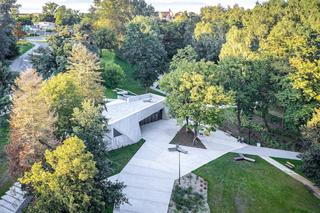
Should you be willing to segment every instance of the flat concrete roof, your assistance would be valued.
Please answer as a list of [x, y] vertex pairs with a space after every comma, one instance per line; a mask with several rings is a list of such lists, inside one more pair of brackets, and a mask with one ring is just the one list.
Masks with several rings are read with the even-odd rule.
[[156, 104], [165, 100], [165, 97], [149, 93], [143, 95], [127, 97], [128, 98], [118, 99], [110, 102], [106, 104], [107, 109], [108, 110], [103, 112], [103, 114], [108, 120], [108, 124], [112, 124], [129, 116], [144, 110]]

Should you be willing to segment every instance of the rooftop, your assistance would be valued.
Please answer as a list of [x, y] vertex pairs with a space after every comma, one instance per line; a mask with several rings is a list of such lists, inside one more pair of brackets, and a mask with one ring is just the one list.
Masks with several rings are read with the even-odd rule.
[[116, 122], [140, 111], [156, 104], [160, 102], [164, 101], [165, 98], [161, 96], [149, 93], [143, 95], [135, 96], [123, 97], [122, 99], [118, 99], [110, 102], [106, 104], [107, 111], [104, 111], [103, 114], [108, 120], [108, 124], [111, 124]]

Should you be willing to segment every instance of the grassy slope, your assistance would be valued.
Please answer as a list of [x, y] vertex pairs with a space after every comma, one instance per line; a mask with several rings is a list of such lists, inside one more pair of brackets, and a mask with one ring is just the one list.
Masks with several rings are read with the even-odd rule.
[[34, 45], [28, 42], [23, 41], [19, 41], [17, 44], [17, 45], [19, 49], [19, 55], [22, 55], [23, 54], [32, 48]]
[[4, 149], [6, 144], [8, 143], [8, 138], [9, 128], [8, 123], [6, 123], [2, 125], [0, 123], [0, 196], [1, 196], [9, 189], [13, 182], [8, 176], [7, 165], [7, 160], [6, 158]]
[[234, 161], [233, 158], [237, 154], [229, 153], [216, 160], [209, 163], [196, 170], [195, 173], [208, 181], [209, 185], [208, 200], [211, 212], [320, 212], [320, 201], [310, 193], [304, 186], [276, 168], [272, 166], [257, 156], [250, 156], [256, 160], [256, 163], [252, 163], [243, 161]]
[[[134, 79], [133, 74], [133, 70], [132, 66], [125, 61], [119, 58], [114, 54], [116, 53], [111, 52], [108, 50], [103, 50], [103, 52], [101, 60], [106, 65], [110, 63], [114, 63], [119, 65], [125, 72], [126, 76], [124, 80], [120, 83], [119, 88], [127, 90], [137, 94], [141, 94], [145, 93], [145, 90], [138, 81]], [[114, 98], [116, 97], [116, 93], [109, 89], [106, 89], [106, 96], [109, 98]]]
[[117, 174], [122, 170], [129, 161], [144, 143], [144, 141], [143, 139], [136, 143], [119, 149], [113, 150], [108, 153], [108, 159], [112, 161], [113, 163], [114, 174], [111, 175]]
[[295, 168], [293, 169], [292, 170], [297, 173], [306, 178], [309, 179], [309, 180], [314, 182], [315, 181], [311, 178], [307, 177], [305, 173], [303, 172], [302, 167], [303, 161], [299, 160], [295, 160], [279, 158], [272, 158], [275, 160], [284, 165], [285, 165], [287, 161], [288, 162], [293, 163], [291, 164], [295, 165]]
[[[132, 66], [127, 62], [126, 61], [121, 59], [115, 55], [115, 53], [108, 50], [104, 49], [102, 54], [101, 61], [106, 65], [110, 63], [114, 63], [119, 65], [124, 70], [125, 74], [126, 75], [124, 80], [119, 84], [118, 88], [120, 88], [134, 93], [138, 95], [146, 93], [146, 91], [144, 87], [138, 81], [134, 79], [134, 70]], [[105, 94], [107, 98], [115, 99], [117, 96], [116, 92], [115, 92], [110, 89], [106, 88]], [[164, 95], [160, 93], [151, 89], [148, 89], [148, 92], [163, 96]]]

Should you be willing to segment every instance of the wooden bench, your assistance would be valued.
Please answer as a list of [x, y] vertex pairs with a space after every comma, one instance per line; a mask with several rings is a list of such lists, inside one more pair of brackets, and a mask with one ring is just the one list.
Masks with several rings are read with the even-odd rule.
[[296, 166], [288, 161], [285, 163], [285, 166], [291, 169], [294, 169], [295, 167]]

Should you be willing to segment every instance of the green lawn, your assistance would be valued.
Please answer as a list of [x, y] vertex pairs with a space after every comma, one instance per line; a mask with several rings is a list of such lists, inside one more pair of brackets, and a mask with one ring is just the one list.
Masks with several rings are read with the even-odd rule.
[[108, 159], [112, 161], [113, 163], [113, 169], [114, 171], [112, 175], [118, 174], [125, 166], [134, 155], [144, 143], [144, 141], [143, 139], [136, 143], [119, 149], [113, 150], [108, 153]]
[[3, 124], [1, 124], [1, 119], [0, 122], [0, 196], [2, 196], [11, 186], [13, 182], [9, 177], [8, 175], [7, 160], [5, 154], [5, 149], [4, 151], [5, 146], [8, 142], [9, 126], [7, 122], [3, 122]]
[[238, 154], [230, 153], [197, 169], [194, 173], [202, 177], [208, 181], [208, 202], [212, 213], [213, 212], [267, 212], [320, 212], [320, 201], [313, 195], [300, 183], [271, 165], [259, 157], [255, 156], [249, 156], [256, 159], [256, 163], [252, 163], [244, 161], [234, 161], [233, 158]]
[[[145, 93], [145, 89], [143, 87], [138, 81], [134, 79], [133, 74], [134, 71], [132, 66], [130, 64], [116, 56], [115, 53], [108, 50], [103, 50], [101, 61], [106, 65], [110, 63], [114, 63], [119, 65], [124, 71], [126, 76], [124, 80], [122, 81], [118, 87], [122, 89], [130, 91], [137, 94], [141, 94]], [[112, 97], [116, 97], [116, 93], [110, 89], [106, 89], [106, 96], [112, 98]]]
[[304, 172], [302, 168], [303, 161], [299, 160], [295, 160], [279, 158], [272, 158], [275, 160], [284, 165], [285, 165], [287, 161], [288, 162], [293, 163], [291, 164], [295, 165], [295, 168], [293, 169], [292, 170], [297, 173], [306, 178], [309, 179], [309, 180], [314, 182], [315, 181], [311, 178], [307, 177], [307, 176]]
[[29, 42], [25, 41], [18, 41], [17, 44], [19, 51], [19, 55], [21, 55], [25, 53], [33, 47], [34, 45]]
[[[138, 95], [146, 93], [146, 91], [144, 87], [138, 81], [134, 79], [134, 70], [132, 66], [127, 62], [121, 58], [117, 57], [115, 53], [105, 49], [102, 52], [101, 62], [105, 64], [106, 65], [110, 63], [114, 63], [119, 65], [124, 71], [126, 76], [124, 80], [119, 84], [118, 88], [120, 88], [134, 93]], [[107, 98], [115, 99], [117, 96], [116, 92], [108, 88], [106, 88], [105, 94]], [[149, 88], [147, 92], [149, 92], [163, 96], [164, 95], [156, 91], [150, 89]]]

